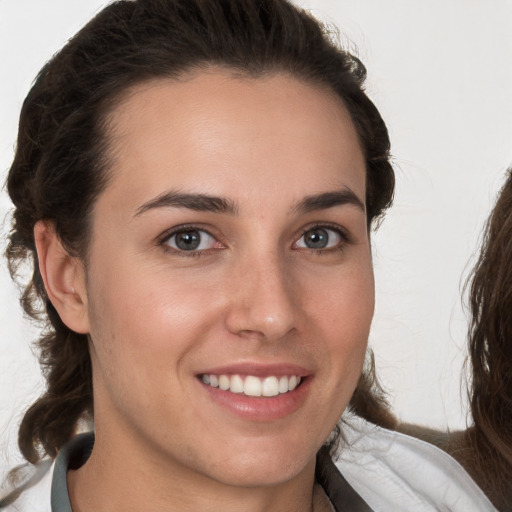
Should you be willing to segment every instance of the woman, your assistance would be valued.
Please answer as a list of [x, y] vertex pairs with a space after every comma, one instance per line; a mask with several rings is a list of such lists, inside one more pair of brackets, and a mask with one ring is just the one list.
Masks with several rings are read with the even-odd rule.
[[512, 510], [512, 492], [510, 483], [512, 479], [512, 375], [511, 368], [512, 354], [509, 340], [512, 336], [512, 326], [509, 313], [512, 309], [512, 273], [510, 269], [512, 258], [512, 175], [510, 170], [485, 227], [482, 245], [478, 259], [469, 280], [469, 302], [471, 314], [468, 348], [469, 356], [468, 367], [471, 371], [470, 386], [470, 409], [473, 425], [465, 431], [441, 432], [403, 423], [396, 425], [399, 431], [419, 437], [436, 445], [449, 453], [461, 463], [499, 510], [505, 512]]
[[512, 259], [512, 173], [509, 169], [507, 178], [486, 226], [483, 245], [473, 275], [470, 290], [470, 303], [472, 318], [469, 340], [469, 350], [472, 369], [471, 410], [475, 426], [467, 431], [460, 443], [454, 443], [453, 452], [466, 467], [473, 468], [474, 476], [501, 511], [512, 510], [512, 351], [511, 343], [512, 335], [511, 311], [512, 307], [512, 274], [510, 266]]
[[512, 373], [511, 369], [512, 359], [511, 345], [512, 329], [510, 313], [512, 309], [512, 273], [509, 265], [512, 260], [512, 175], [509, 169], [507, 178], [485, 228], [482, 248], [472, 276], [470, 291], [470, 302], [472, 321], [469, 336], [469, 349], [472, 372], [471, 389], [471, 410], [474, 426], [453, 439], [449, 449], [469, 471], [501, 511], [512, 511]]
[[[285, 1], [138, 0], [112, 3], [87, 25], [41, 71], [23, 106], [16, 156], [8, 177], [8, 190], [15, 207], [8, 257], [13, 274], [24, 258], [34, 258], [34, 274], [24, 293], [25, 310], [34, 314], [39, 298], [51, 325], [39, 342], [49, 389], [27, 412], [20, 427], [19, 446], [29, 463], [39, 464], [42, 452], [55, 462], [35, 475], [25, 491], [22, 484], [2, 502], [33, 510], [132, 510], [395, 510], [494, 510], [490, 503], [453, 458], [416, 440], [372, 426], [360, 417], [391, 427], [394, 421], [372, 387], [372, 364], [361, 377], [373, 307], [373, 278], [368, 230], [391, 203], [394, 184], [387, 131], [379, 114], [362, 89], [366, 70], [356, 58], [334, 46], [317, 22]], [[94, 433], [74, 437], [78, 421], [94, 417]], [[349, 404], [358, 418], [347, 415], [339, 433], [335, 426]], [[338, 469], [327, 452], [341, 444]]]
[[470, 280], [470, 297], [471, 323], [469, 335], [469, 350], [471, 374], [470, 403], [474, 425], [466, 431], [454, 433], [446, 439], [443, 447], [461, 463], [485, 491], [499, 510], [506, 512], [512, 510], [512, 378], [511, 364], [512, 356], [510, 341], [512, 334], [510, 315], [512, 308], [512, 274], [510, 266], [512, 259], [512, 175], [509, 169], [506, 180], [485, 228], [482, 247]]

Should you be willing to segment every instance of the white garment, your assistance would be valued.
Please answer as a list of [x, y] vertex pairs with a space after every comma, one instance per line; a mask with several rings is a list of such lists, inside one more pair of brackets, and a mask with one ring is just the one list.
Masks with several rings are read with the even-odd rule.
[[[359, 418], [351, 417], [342, 429], [346, 442], [340, 452], [336, 465], [343, 476], [375, 512], [498, 512], [467, 473], [452, 457], [434, 446], [406, 435], [377, 427]], [[51, 512], [50, 495], [54, 463], [39, 482], [25, 491], [17, 501], [3, 510], [7, 512]]]
[[336, 465], [338, 469], [350, 484], [375, 512], [496, 512], [495, 508], [468, 474], [457, 461], [446, 453], [434, 446], [410, 436], [378, 427], [357, 417], [351, 417], [342, 430], [347, 443], [340, 451]]

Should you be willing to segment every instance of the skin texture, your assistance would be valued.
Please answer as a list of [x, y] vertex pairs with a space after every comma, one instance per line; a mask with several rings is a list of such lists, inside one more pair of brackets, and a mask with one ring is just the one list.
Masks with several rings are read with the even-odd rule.
[[[65, 253], [49, 224], [38, 223], [35, 234], [47, 292], [66, 325], [79, 332], [89, 333], [93, 373], [96, 443], [90, 459], [81, 469], [68, 473], [73, 510], [170, 510], [198, 510], [293, 511], [312, 510], [315, 454], [328, 436], [351, 397], [361, 371], [374, 305], [373, 275], [365, 210], [365, 163], [352, 122], [342, 102], [329, 91], [280, 74], [255, 79], [236, 76], [225, 70], [208, 70], [177, 81], [160, 80], [138, 85], [117, 105], [110, 117], [109, 130], [112, 179], [93, 208], [92, 239], [86, 265]], [[245, 417], [211, 399], [210, 392], [197, 376], [209, 369], [241, 364], [260, 365], [298, 365], [308, 374], [299, 407], [277, 419]], [[199, 211], [175, 206], [144, 207], [168, 191], [225, 198], [234, 212]], [[177, 250], [169, 231], [184, 225], [206, 231], [200, 250], [189, 253]], [[364, 207], [351, 202], [306, 210], [296, 207], [309, 196], [336, 191], [355, 195]], [[323, 250], [307, 248], [303, 233], [319, 225], [328, 230], [330, 246]]]

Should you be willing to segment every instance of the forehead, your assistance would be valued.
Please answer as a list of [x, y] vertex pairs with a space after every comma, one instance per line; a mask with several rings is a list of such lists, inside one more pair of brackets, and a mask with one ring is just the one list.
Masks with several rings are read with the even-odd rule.
[[123, 204], [129, 199], [139, 204], [169, 188], [232, 196], [242, 202], [250, 197], [275, 195], [278, 189], [281, 197], [295, 201], [305, 194], [348, 187], [364, 202], [365, 190], [365, 164], [353, 123], [341, 99], [327, 88], [306, 83], [287, 75], [277, 74], [255, 78], [236, 76], [226, 70], [193, 73], [179, 80], [161, 79], [141, 84], [129, 91], [110, 114], [108, 134], [113, 177], [106, 191]]

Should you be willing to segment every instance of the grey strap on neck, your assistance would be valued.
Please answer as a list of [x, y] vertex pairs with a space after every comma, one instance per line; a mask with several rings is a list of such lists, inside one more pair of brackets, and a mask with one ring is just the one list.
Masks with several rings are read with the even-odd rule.
[[52, 512], [72, 512], [67, 483], [67, 473], [69, 469], [77, 469], [85, 463], [91, 454], [94, 443], [94, 435], [91, 431], [90, 433], [80, 434], [64, 445], [59, 452], [56, 459], [52, 478], [51, 495], [51, 508]]

